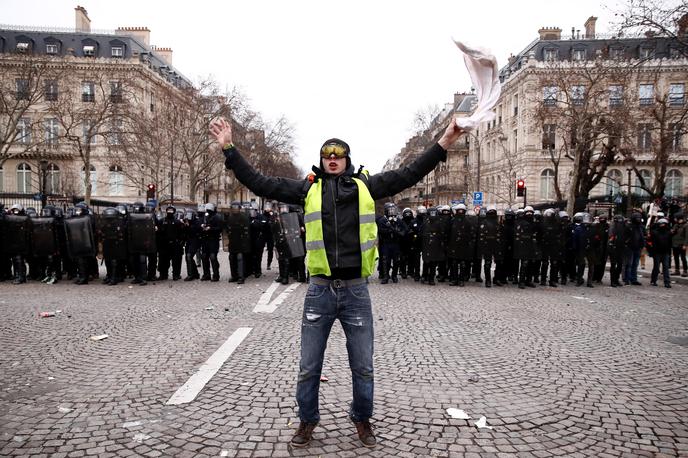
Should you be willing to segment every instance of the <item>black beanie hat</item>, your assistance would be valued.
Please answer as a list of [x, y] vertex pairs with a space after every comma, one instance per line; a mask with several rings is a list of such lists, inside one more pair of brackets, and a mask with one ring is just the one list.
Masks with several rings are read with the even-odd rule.
[[[326, 140], [321, 147], [321, 151], [325, 145], [332, 144], [332, 143], [341, 145], [345, 148], [346, 154], [346, 166], [347, 168], [351, 166], [350, 152], [350, 148], [348, 144], [342, 140], [337, 138], [333, 138]], [[322, 158], [321, 156], [320, 166], [323, 167]]]

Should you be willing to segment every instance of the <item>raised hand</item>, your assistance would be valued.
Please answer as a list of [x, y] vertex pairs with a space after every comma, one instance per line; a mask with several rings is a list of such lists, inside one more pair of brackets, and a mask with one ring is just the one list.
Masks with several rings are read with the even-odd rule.
[[232, 143], [232, 131], [230, 123], [223, 118], [220, 118], [215, 120], [210, 123], [209, 130], [211, 134], [218, 144], [222, 147], [228, 144]]
[[446, 129], [443, 135], [438, 142], [442, 148], [447, 149], [457, 141], [460, 136], [464, 133], [464, 130], [456, 125], [456, 121], [453, 116], [449, 125]]

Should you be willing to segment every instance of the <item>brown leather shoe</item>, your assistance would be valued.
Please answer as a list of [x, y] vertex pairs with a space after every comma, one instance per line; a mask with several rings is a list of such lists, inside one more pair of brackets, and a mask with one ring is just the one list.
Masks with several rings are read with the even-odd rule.
[[314, 428], [317, 426], [317, 423], [312, 423], [300, 422], [298, 429], [294, 435], [291, 440], [291, 444], [296, 447], [306, 447], [311, 441]]
[[376, 439], [374, 434], [372, 430], [372, 426], [368, 420], [360, 422], [354, 422], [357, 430], [358, 436], [362, 444], [366, 447], [371, 448], [376, 446]]

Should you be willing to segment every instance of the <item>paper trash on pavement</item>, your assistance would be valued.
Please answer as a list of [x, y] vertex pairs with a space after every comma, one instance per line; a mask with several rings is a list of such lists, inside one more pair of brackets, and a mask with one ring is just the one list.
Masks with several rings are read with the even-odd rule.
[[464, 410], [453, 408], [450, 408], [446, 409], [447, 413], [448, 414], [453, 418], [463, 420], [469, 419], [471, 418]]
[[94, 341], [98, 341], [103, 340], [109, 337], [109, 335], [105, 334], [101, 334], [103, 335], [95, 335], [90, 337], [90, 339]]
[[485, 416], [482, 416], [475, 424], [476, 427], [480, 429], [480, 428], [493, 429], [493, 427], [487, 425], [487, 421]]

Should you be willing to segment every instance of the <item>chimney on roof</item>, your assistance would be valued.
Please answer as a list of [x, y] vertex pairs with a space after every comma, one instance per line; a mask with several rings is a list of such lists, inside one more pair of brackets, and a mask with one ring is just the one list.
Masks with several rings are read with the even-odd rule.
[[174, 65], [173, 64], [172, 62], [173, 52], [172, 48], [160, 47], [152, 46], [152, 50], [170, 66]]
[[538, 32], [540, 36], [540, 40], [561, 40], [561, 33], [562, 29], [555, 27], [544, 27], [540, 29], [539, 28]]
[[88, 16], [86, 9], [81, 6], [77, 6], [75, 9], [75, 30], [78, 32], [90, 32], [90, 24], [91, 22]]
[[586, 21], [584, 25], [585, 29], [585, 38], [590, 39], [594, 39], [595, 37], [595, 28], [596, 20], [599, 18], [592, 16], [590, 16]]
[[146, 27], [119, 27], [116, 29], [116, 33], [125, 35], [129, 35], [138, 40], [148, 47], [150, 46], [150, 30]]
[[688, 13], [684, 14], [681, 18], [677, 20], [677, 37], [681, 37], [682, 38], [688, 36]]

